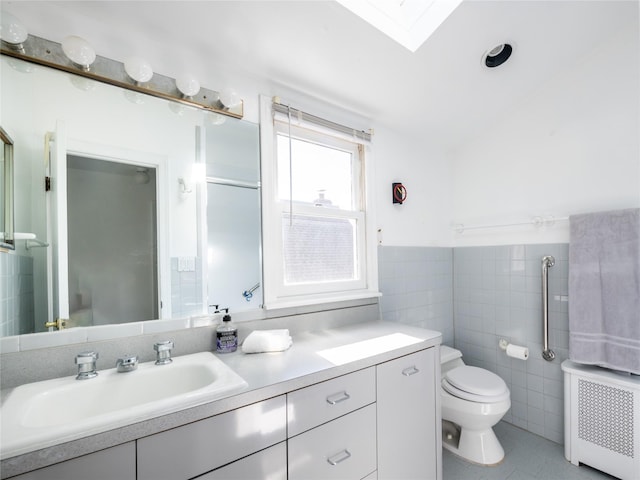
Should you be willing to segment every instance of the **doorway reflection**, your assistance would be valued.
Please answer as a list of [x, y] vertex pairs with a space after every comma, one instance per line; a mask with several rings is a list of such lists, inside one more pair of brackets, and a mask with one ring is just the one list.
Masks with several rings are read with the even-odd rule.
[[157, 239], [156, 169], [147, 167], [69, 155], [67, 159], [67, 207], [68, 229], [69, 320], [67, 327], [99, 325], [146, 320], [159, 318]]

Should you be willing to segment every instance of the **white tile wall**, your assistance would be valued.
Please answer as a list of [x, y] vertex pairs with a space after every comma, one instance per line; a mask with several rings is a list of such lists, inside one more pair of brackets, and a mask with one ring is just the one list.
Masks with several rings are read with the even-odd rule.
[[33, 331], [34, 325], [34, 298], [33, 275], [33, 258], [26, 256], [22, 256], [11, 253], [0, 252], [0, 336], [17, 335]]
[[[512, 408], [505, 416], [505, 420], [558, 443], [563, 443], [563, 379], [560, 368], [561, 362], [568, 357], [568, 244], [524, 245], [444, 248], [378, 246], [379, 279], [382, 296], [380, 301], [382, 318], [441, 331], [445, 342], [461, 350], [467, 364], [483, 367], [500, 375], [511, 389]], [[550, 346], [557, 355], [552, 364], [541, 359], [542, 339], [541, 258], [545, 255], [553, 255], [557, 262], [549, 271], [550, 310], [549, 314]], [[528, 346], [531, 358], [526, 362], [508, 357], [497, 345], [501, 337], [514, 344]]]
[[[466, 363], [482, 367], [497, 373], [506, 381], [511, 390], [512, 409], [505, 415], [505, 420], [558, 443], [563, 443], [563, 379], [560, 367], [561, 362], [568, 357], [568, 245], [564, 244], [470, 247], [457, 247], [453, 251], [454, 289], [455, 346], [462, 351]], [[542, 359], [542, 333], [541, 260], [544, 255], [553, 255], [557, 263], [549, 270], [549, 311], [550, 345], [557, 358], [551, 363]], [[501, 338], [530, 349], [530, 357], [526, 362], [508, 357], [497, 345]]]
[[378, 246], [379, 287], [382, 294], [380, 301], [382, 319], [440, 331], [443, 335], [443, 342], [453, 346], [453, 297], [452, 288], [453, 256], [451, 248], [429, 247], [412, 247]]

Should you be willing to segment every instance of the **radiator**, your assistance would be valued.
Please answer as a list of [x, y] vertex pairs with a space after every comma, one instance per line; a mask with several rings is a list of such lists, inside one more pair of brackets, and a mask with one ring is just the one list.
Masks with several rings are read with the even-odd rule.
[[624, 480], [640, 480], [640, 377], [615, 372], [599, 367], [578, 364], [567, 360], [561, 364], [564, 372], [565, 458], [575, 465], [584, 464]]

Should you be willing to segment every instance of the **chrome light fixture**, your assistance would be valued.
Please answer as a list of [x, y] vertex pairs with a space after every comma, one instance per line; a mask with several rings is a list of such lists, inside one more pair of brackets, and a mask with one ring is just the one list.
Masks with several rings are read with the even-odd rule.
[[133, 56], [122, 62], [96, 55], [95, 50], [85, 39], [77, 36], [68, 36], [60, 43], [55, 42], [28, 34], [26, 29], [20, 21], [9, 13], [2, 11], [0, 15], [0, 54], [27, 62], [8, 62], [13, 69], [29, 72], [33, 65], [43, 65], [73, 74], [72, 81], [77, 87], [87, 91], [94, 88], [94, 81], [110, 84], [126, 89], [130, 95], [126, 95], [129, 100], [135, 103], [143, 103], [145, 94], [168, 100], [170, 108], [181, 115], [190, 108], [195, 108], [214, 115], [212, 123], [222, 123], [223, 119], [215, 115], [243, 118], [243, 103], [234, 90], [228, 89], [223, 94], [200, 86], [198, 79], [192, 75], [183, 75], [178, 79], [155, 73], [147, 60]]
[[84, 71], [89, 71], [91, 65], [96, 60], [96, 53], [92, 46], [84, 39], [78, 36], [71, 35], [64, 38], [61, 43], [63, 52], [73, 64]]
[[26, 28], [19, 19], [6, 12], [1, 12], [0, 33], [0, 38], [9, 48], [20, 51], [24, 50], [22, 43], [28, 39], [28, 33]]

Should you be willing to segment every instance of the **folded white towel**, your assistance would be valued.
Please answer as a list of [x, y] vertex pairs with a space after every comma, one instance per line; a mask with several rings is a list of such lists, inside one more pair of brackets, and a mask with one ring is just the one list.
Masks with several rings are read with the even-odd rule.
[[276, 330], [271, 330], [253, 331], [247, 336], [242, 345], [242, 351], [245, 353], [277, 352], [287, 350], [292, 344], [292, 340], [288, 329], [280, 329]]

